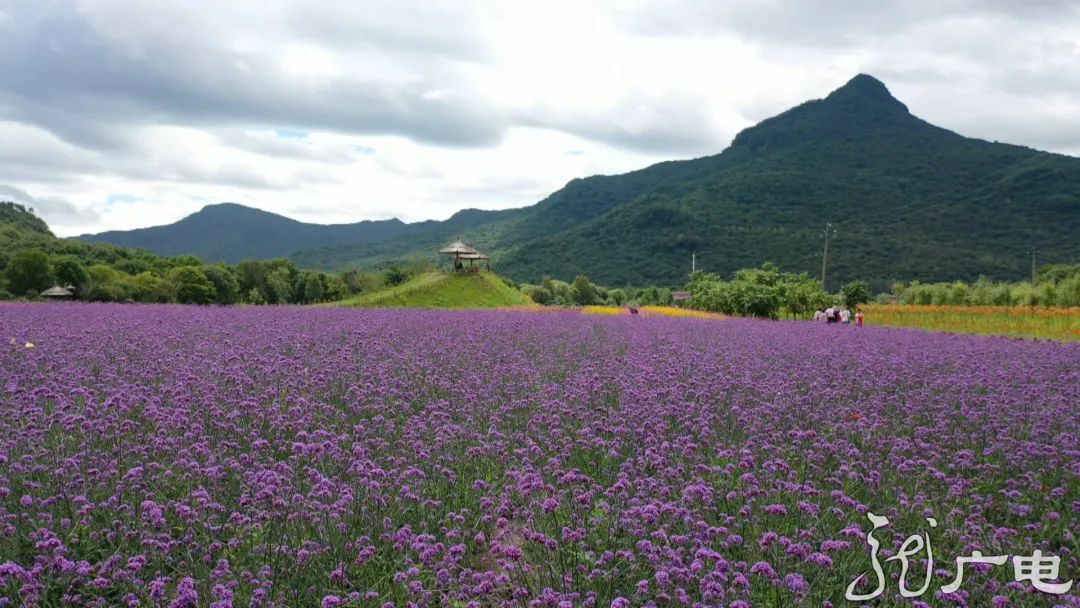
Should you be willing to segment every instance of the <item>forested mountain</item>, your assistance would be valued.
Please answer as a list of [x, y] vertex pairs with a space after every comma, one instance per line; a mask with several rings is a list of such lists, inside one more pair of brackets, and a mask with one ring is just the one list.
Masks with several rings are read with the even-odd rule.
[[246, 259], [268, 259], [286, 256], [299, 250], [340, 245], [376, 242], [402, 234], [406, 225], [397, 219], [381, 221], [364, 221], [350, 224], [324, 225], [304, 223], [280, 215], [233, 203], [222, 203], [209, 206], [173, 224], [125, 231], [113, 231], [92, 235], [83, 235], [78, 238], [87, 241], [106, 242], [124, 246], [145, 249], [160, 255], [194, 255], [208, 261], [222, 261], [233, 263]]
[[[498, 212], [464, 210], [445, 222], [369, 223], [369, 231], [335, 245], [323, 237], [320, 248], [298, 246], [287, 254], [303, 267], [334, 269], [349, 265], [373, 266], [412, 256], [431, 256], [444, 241], [461, 236], [492, 255], [499, 272], [522, 281], [536, 281], [546, 275], [564, 278], [584, 274], [603, 284], [684, 284], [692, 251], [697, 253], [698, 267], [721, 274], [771, 261], [788, 271], [820, 273], [822, 244], [821, 233], [827, 221], [838, 230], [830, 253], [830, 289], [849, 279], [868, 279], [881, 289], [894, 280], [943, 281], [987, 276], [999, 280], [1022, 279], [1030, 270], [1026, 251], [1035, 244], [1045, 262], [1076, 262], [1080, 253], [1080, 159], [965, 137], [918, 119], [875, 78], [860, 74], [825, 98], [807, 102], [741, 132], [722, 154], [690, 160], [666, 162], [626, 174], [576, 179], [532, 207]], [[150, 238], [137, 243], [123, 240], [125, 233], [109, 233], [91, 238], [143, 247], [159, 253], [205, 253], [173, 236], [172, 226], [157, 228], [161, 245]], [[244, 242], [243, 219], [219, 226], [222, 239], [234, 234], [228, 259], [260, 256]]]

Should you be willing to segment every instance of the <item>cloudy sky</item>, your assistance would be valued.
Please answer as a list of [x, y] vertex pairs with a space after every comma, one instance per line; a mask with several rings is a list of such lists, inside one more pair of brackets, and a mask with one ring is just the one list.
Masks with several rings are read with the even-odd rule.
[[822, 97], [860, 71], [879, 77], [918, 116], [964, 134], [1080, 156], [1080, 3], [1070, 0], [840, 0], [824, 3], [783, 0], [460, 2], [344, 0], [0, 0], [0, 199], [30, 203], [62, 235], [169, 223], [214, 202], [234, 201], [320, 224], [397, 217], [407, 221], [447, 217], [460, 208], [509, 208], [536, 202], [574, 177], [631, 170], [656, 161], [718, 153], [739, 130], [807, 99]]

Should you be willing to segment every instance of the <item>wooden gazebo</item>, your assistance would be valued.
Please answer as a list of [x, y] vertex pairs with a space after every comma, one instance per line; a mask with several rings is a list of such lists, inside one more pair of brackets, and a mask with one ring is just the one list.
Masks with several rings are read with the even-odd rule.
[[453, 257], [453, 268], [455, 272], [465, 270], [462, 261], [468, 261], [470, 270], [475, 269], [473, 264], [478, 260], [490, 260], [490, 257], [467, 245], [460, 240], [458, 240], [439, 250], [439, 254]]
[[457, 259], [469, 261], [469, 271], [475, 271], [476, 269], [473, 264], [478, 261], [487, 261], [487, 267], [490, 271], [490, 256], [487, 255], [480, 252], [469, 254], [464, 254]]

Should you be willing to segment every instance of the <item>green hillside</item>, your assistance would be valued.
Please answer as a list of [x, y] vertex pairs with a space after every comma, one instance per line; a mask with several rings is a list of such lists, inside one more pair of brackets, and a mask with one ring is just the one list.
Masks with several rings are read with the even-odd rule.
[[497, 276], [489, 273], [468, 273], [456, 274], [436, 272], [430, 272], [419, 275], [400, 285], [332, 304], [336, 306], [347, 306], [377, 308], [447, 308], [451, 309], [490, 308], [534, 305], [525, 295], [508, 285]]
[[40, 292], [54, 285], [71, 286], [75, 298], [90, 301], [159, 303], [172, 302], [202, 304], [308, 304], [342, 299], [380, 288], [385, 281], [381, 273], [366, 273], [353, 270], [335, 274], [304, 270], [288, 259], [246, 260], [234, 266], [221, 263], [205, 263], [193, 256], [161, 257], [147, 251], [104, 243], [94, 243], [56, 237], [32, 209], [18, 203], [0, 201], [0, 300], [37, 297]]
[[379, 236], [296, 251], [289, 256], [302, 267], [332, 270], [347, 267], [374, 267], [411, 257], [432, 257], [439, 246], [460, 236], [491, 256], [500, 273], [520, 281], [536, 282], [546, 275], [565, 278], [583, 274], [604, 285], [684, 284], [694, 251], [700, 268], [723, 275], [770, 260], [790, 272], [820, 273], [823, 230], [828, 221], [838, 230], [830, 255], [829, 288], [851, 279], [867, 279], [879, 290], [896, 280], [933, 282], [986, 276], [995, 280], [1020, 280], [1029, 273], [1030, 261], [1025, 252], [1036, 244], [1042, 263], [1080, 262], [1080, 159], [1021, 147], [967, 138], [918, 119], [876, 79], [861, 74], [823, 99], [806, 102], [741, 132], [722, 154], [690, 160], [666, 162], [622, 175], [578, 178], [531, 207], [497, 212], [465, 210], [444, 222], [401, 224]]
[[33, 249], [40, 250], [51, 256], [62, 256], [76, 260], [85, 265], [106, 264], [119, 267], [131, 272], [147, 270], [161, 263], [160, 258], [148, 252], [105, 243], [88, 243], [73, 239], [61, 239], [53, 235], [46, 223], [24, 206], [12, 202], [0, 201], [0, 272], [5, 270], [9, 261], [18, 253]]
[[1036, 243], [1045, 262], [1076, 262], [1080, 256], [1080, 159], [960, 136], [915, 117], [875, 78], [861, 74], [822, 100], [809, 101], [740, 133], [722, 154], [686, 161], [666, 162], [623, 175], [578, 179], [534, 206], [466, 228], [441, 232], [429, 225], [426, 235], [391, 239], [378, 244], [297, 253], [298, 263], [332, 268], [345, 263], [377, 264], [387, 258], [428, 253], [433, 243], [460, 235], [493, 255], [501, 272], [519, 281], [534, 281], [545, 275], [568, 277], [581, 273], [605, 284], [679, 284], [685, 281], [691, 254], [696, 251], [699, 267], [723, 275], [770, 260], [793, 272], [820, 273], [823, 225], [830, 221], [838, 230], [830, 261], [830, 288], [852, 279], [868, 279], [880, 290], [895, 280], [949, 281], [985, 275], [998, 280], [1020, 280], [1028, 274], [1027, 248]]
[[304, 223], [279, 215], [233, 203], [223, 203], [209, 206], [173, 224], [125, 231], [112, 231], [94, 235], [83, 235], [77, 238], [91, 242], [106, 242], [128, 247], [145, 249], [163, 256], [194, 255], [208, 262], [221, 261], [234, 263], [247, 259], [263, 260], [286, 256], [299, 250], [346, 244], [374, 243], [402, 234], [408, 230], [407, 225], [399, 220], [366, 221], [349, 224], [323, 225]]

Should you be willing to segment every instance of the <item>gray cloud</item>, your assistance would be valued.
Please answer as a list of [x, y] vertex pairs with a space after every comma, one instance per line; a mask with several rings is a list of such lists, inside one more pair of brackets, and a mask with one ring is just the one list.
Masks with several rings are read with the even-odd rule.
[[503, 208], [533, 203], [543, 197], [547, 184], [542, 180], [526, 177], [504, 177], [485, 181], [484, 183], [455, 186], [450, 189], [448, 199], [461, 203], [456, 206], [489, 208], [492, 203], [500, 203], [499, 208]]
[[[228, 6], [201, 13], [196, 2], [185, 12], [170, 11], [163, 5], [133, 5], [122, 2], [96, 2], [13, 0], [0, 37], [0, 116], [45, 128], [77, 146], [112, 152], [131, 151], [133, 127], [166, 123], [221, 130], [244, 126], [403, 136], [424, 143], [448, 147], [497, 145], [508, 127], [518, 125], [551, 128], [622, 147], [646, 151], [699, 152], [718, 144], [716, 136], [683, 119], [654, 119], [644, 125], [634, 117], [643, 107], [655, 114], [703, 116], [703, 110], [687, 104], [668, 105], [664, 99], [625, 101], [622, 110], [601, 115], [542, 108], [509, 112], [482, 97], [470, 74], [496, 53], [485, 41], [477, 12], [413, 2], [390, 5], [340, 2], [314, 8], [306, 2], [258, 5], [270, 30], [257, 44], [230, 43], [262, 33], [229, 30]], [[290, 73], [281, 63], [282, 49], [305, 45], [337, 52], [347, 71], [325, 81]], [[285, 149], [262, 146], [262, 153], [282, 155]]]
[[879, 0], [871, 3], [861, 0], [832, 0], [826, 6], [813, 2], [760, 2], [752, 0], [734, 0], [723, 2], [701, 2], [693, 0], [674, 0], [621, 12], [621, 19], [625, 26], [637, 32], [660, 36], [727, 34], [789, 46], [835, 47], [840, 46], [865, 46], [909, 28], [951, 17], [1001, 17], [1023, 23], [1076, 19], [1080, 10], [1074, 0]]
[[488, 47], [479, 32], [480, 27], [475, 13], [467, 9], [466, 5], [442, 4], [427, 2], [396, 2], [392, 9], [377, 2], [345, 2], [337, 5], [334, 10], [314, 10], [310, 4], [293, 5], [286, 9], [286, 19], [296, 27], [297, 32], [318, 43], [356, 49], [385, 48], [400, 53], [473, 62], [487, 61], [495, 50]]
[[277, 158], [312, 161], [330, 164], [348, 164], [372, 152], [369, 148], [358, 148], [354, 146], [333, 146], [316, 144], [304, 138], [281, 137], [270, 134], [256, 134], [240, 131], [230, 131], [219, 135], [219, 139], [228, 146], [266, 156]]
[[35, 0], [17, 0], [0, 39], [0, 102], [10, 118], [46, 127], [69, 141], [97, 149], [123, 147], [126, 126], [157, 123], [218, 125], [246, 123], [380, 134], [397, 134], [440, 145], [491, 145], [499, 140], [503, 126], [497, 111], [459, 86], [453, 69], [441, 73], [403, 74], [401, 79], [353, 76], [314, 84], [285, 72], [275, 55], [232, 50], [202, 36], [201, 32], [176, 32], [172, 38], [140, 39], [134, 49], [100, 31], [69, 2], [39, 3]]
[[96, 221], [98, 217], [97, 213], [91, 210], [79, 207], [59, 197], [35, 197], [23, 190], [6, 184], [0, 184], [0, 200], [7, 200], [20, 203], [33, 208], [36, 214], [44, 219], [51, 225], [55, 223], [61, 225]]
[[[428, 1], [278, 0], [0, 0], [0, 182], [46, 193], [50, 184], [81, 204], [93, 205], [119, 184], [147, 200], [192, 188], [201, 193], [253, 190], [253, 200], [314, 185], [372, 186], [372, 195], [356, 204], [367, 212], [420, 216], [476, 201], [528, 203], [569, 179], [558, 160], [541, 167], [551, 150], [516, 147], [526, 131], [542, 142], [558, 140], [562, 160], [586, 148], [588, 164], [566, 164], [566, 171], [631, 169], [633, 163], [719, 152], [738, 129], [840, 86], [857, 71], [877, 75], [916, 115], [962, 134], [1075, 154], [1080, 147], [1080, 4], [1072, 0], [839, 0], [835, 2], [670, 0], [577, 11], [554, 5], [525, 22], [503, 3], [434, 4]], [[454, 171], [461, 148], [495, 148], [501, 162], [492, 174]], [[66, 200], [40, 198], [38, 206], [59, 218], [93, 220]], [[334, 134], [398, 136], [412, 141], [377, 140], [375, 153]], [[324, 200], [352, 200], [352, 191], [314, 188]], [[533, 40], [528, 28], [543, 32], [564, 17], [578, 20]], [[275, 129], [313, 133], [310, 139], [274, 137]], [[597, 147], [549, 131], [606, 144]]]
[[516, 115], [517, 122], [524, 125], [554, 129], [615, 146], [657, 153], [699, 154], [716, 153], [733, 134], [724, 132], [715, 125], [708, 108], [693, 100], [672, 95], [660, 96], [648, 95], [603, 113], [566, 113], [553, 106], [536, 106]]

